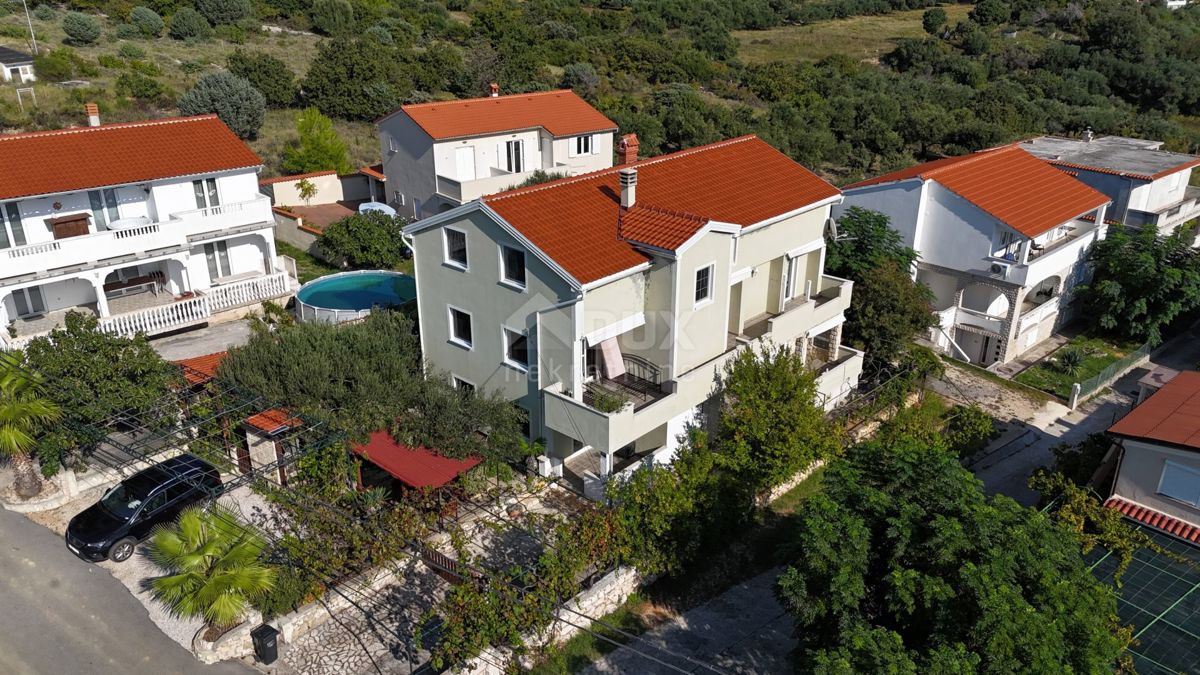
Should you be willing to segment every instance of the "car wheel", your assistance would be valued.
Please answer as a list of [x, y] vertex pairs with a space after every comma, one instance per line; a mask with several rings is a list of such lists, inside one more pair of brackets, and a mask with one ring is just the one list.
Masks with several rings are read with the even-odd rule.
[[109, 560], [118, 563], [123, 562], [131, 557], [136, 547], [137, 541], [131, 537], [126, 537], [113, 544], [109, 551], [108, 556]]

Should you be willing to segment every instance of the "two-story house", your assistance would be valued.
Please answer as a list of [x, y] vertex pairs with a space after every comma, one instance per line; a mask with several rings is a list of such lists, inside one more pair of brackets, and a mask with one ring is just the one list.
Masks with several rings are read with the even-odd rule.
[[617, 125], [569, 90], [498, 96], [494, 84], [492, 97], [406, 105], [377, 121], [389, 202], [399, 214], [417, 219], [444, 211], [477, 198], [516, 187], [539, 170], [553, 174], [576, 175], [613, 166], [613, 135]]
[[270, 201], [258, 191], [257, 176], [262, 161], [214, 115], [101, 126], [95, 106], [87, 106], [93, 126], [0, 136], [0, 346], [15, 346], [56, 326], [68, 310], [95, 313], [102, 329], [117, 334], [160, 333], [209, 322], [216, 314], [289, 294], [293, 284], [276, 255]]
[[560, 475], [567, 457], [593, 458], [593, 485], [617, 469], [652, 455], [657, 462], [671, 459], [681, 434], [713, 392], [714, 383], [732, 354], [770, 342], [799, 349], [818, 373], [823, 402], [831, 406], [857, 386], [863, 355], [841, 344], [841, 330], [853, 283], [823, 274], [826, 226], [831, 206], [842, 199], [837, 189], [752, 135], [544, 184], [488, 196], [409, 226], [405, 231], [414, 250], [421, 340], [425, 358], [460, 386], [501, 393], [529, 414], [529, 437], [547, 443], [541, 471]]
[[1200, 217], [1200, 187], [1190, 185], [1193, 167], [1200, 165], [1200, 157], [1162, 150], [1162, 141], [1147, 140], [1114, 136], [1095, 137], [1090, 130], [1077, 139], [1045, 136], [1023, 141], [1020, 145], [1023, 149], [1059, 168], [1108, 196], [1113, 201], [1107, 216], [1112, 221], [1134, 226], [1152, 225], [1165, 235], [1174, 232], [1181, 225]]
[[1068, 317], [1065, 310], [1072, 287], [1084, 281], [1089, 271], [1084, 259], [1089, 244], [1105, 235], [1104, 219], [1109, 198], [1016, 146], [1006, 146], [969, 155], [936, 160], [844, 187], [845, 202], [835, 210], [835, 218], [854, 205], [886, 214], [907, 245], [919, 252], [914, 278], [932, 288], [941, 324], [931, 334], [934, 343], [956, 357], [984, 366], [1008, 362], [1045, 338]]
[[1200, 372], [1186, 371], [1176, 375], [1109, 429], [1120, 445], [1120, 455], [1113, 493], [1107, 504], [1128, 516], [1196, 544], [1200, 544]]

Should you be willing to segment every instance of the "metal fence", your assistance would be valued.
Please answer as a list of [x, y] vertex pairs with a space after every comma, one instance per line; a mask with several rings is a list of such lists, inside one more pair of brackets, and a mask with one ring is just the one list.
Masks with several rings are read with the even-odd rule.
[[1153, 349], [1149, 342], [1124, 357], [1114, 362], [1092, 377], [1074, 385], [1069, 407], [1074, 408], [1080, 403], [1086, 400], [1117, 378], [1138, 365], [1149, 356]]

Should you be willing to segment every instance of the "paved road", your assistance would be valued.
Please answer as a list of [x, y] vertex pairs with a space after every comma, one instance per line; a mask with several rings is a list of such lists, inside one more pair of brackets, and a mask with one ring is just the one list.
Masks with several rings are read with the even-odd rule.
[[122, 584], [102, 569], [77, 559], [66, 550], [59, 537], [21, 515], [0, 509], [0, 672], [11, 675], [119, 673], [165, 675], [187, 674], [210, 675], [243, 675], [257, 672], [239, 663], [228, 662], [206, 667], [175, 643], [161, 634], [149, 619], [145, 609]]

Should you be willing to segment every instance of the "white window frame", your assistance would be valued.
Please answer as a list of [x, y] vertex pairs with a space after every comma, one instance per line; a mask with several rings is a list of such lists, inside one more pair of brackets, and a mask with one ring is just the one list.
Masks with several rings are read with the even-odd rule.
[[461, 385], [465, 385], [471, 388], [471, 392], [478, 393], [478, 389], [475, 383], [455, 374], [451, 373], [451, 385], [457, 390], [461, 391], [462, 389]]
[[[48, 312], [45, 301], [45, 295], [40, 286], [31, 286], [15, 289], [12, 292], [15, 315], [18, 318], [25, 318], [43, 316]], [[24, 314], [20, 310], [20, 306], [21, 302], [17, 302], [20, 295], [22, 301], [26, 308]], [[41, 304], [41, 310], [36, 309], [37, 304]], [[35, 296], [39, 302], [34, 302]]]
[[[191, 181], [193, 192], [193, 196], [196, 200], [197, 206], [197, 210], [214, 208], [224, 203], [221, 194], [221, 188], [220, 181], [214, 176], [209, 176]], [[199, 195], [195, 193], [195, 188], [199, 183], [204, 195]], [[205, 205], [199, 206], [201, 197]]]
[[398, 190], [394, 190], [393, 198], [395, 203], [400, 206], [406, 206], [406, 199], [405, 195]]
[[591, 155], [597, 153], [595, 138], [591, 135], [581, 135], [570, 138], [569, 157], [575, 157]]
[[[498, 247], [499, 257], [500, 283], [513, 289], [523, 292], [527, 289], [528, 277], [528, 260], [524, 250], [518, 247], [501, 244]], [[514, 279], [509, 276], [508, 263], [506, 252], [511, 250], [519, 253], [522, 258], [522, 268], [524, 280], [520, 281]]]
[[[447, 304], [448, 334], [450, 343], [470, 351], [474, 350], [474, 325], [472, 313], [459, 307]], [[456, 335], [456, 328], [454, 318], [454, 312], [459, 312], [467, 316], [470, 327], [471, 336], [469, 341], [464, 341]]]
[[514, 329], [505, 325], [501, 325], [501, 330], [502, 360], [504, 364], [521, 372], [527, 373], [529, 369], [528, 362], [524, 364], [510, 359], [509, 354], [509, 334], [525, 338], [526, 342], [526, 353], [528, 361], [530, 351], [529, 346], [529, 336], [526, 331]]
[[[498, 163], [502, 163], [500, 168], [511, 174], [519, 174], [525, 172], [525, 154], [524, 139], [515, 138], [506, 140], [500, 144], [501, 151], [501, 155], [498, 159]], [[515, 154], [510, 151], [511, 144], [515, 144], [517, 150]]]
[[[469, 271], [469, 242], [467, 236], [467, 232], [464, 230], [447, 226], [443, 228], [443, 240], [444, 264], [453, 268], [463, 271]], [[463, 235], [464, 247], [464, 256], [466, 260], [462, 262], [450, 258], [449, 232], [455, 232]]]
[[[1169, 499], [1188, 505], [1195, 508], [1200, 508], [1200, 469], [1167, 459], [1164, 463], [1156, 490], [1157, 494]], [[1196, 501], [1189, 501], [1183, 498], [1162, 492], [1163, 482], [1167, 474], [1168, 468], [1193, 475], [1198, 483]]]
[[[18, 202], [14, 201], [0, 203], [0, 250], [11, 248], [18, 248], [29, 244], [28, 238], [24, 228], [24, 219], [21, 215]], [[19, 231], [21, 237], [16, 237]]]
[[[694, 270], [692, 278], [693, 283], [690, 285], [693, 301], [693, 308], [697, 309], [707, 305], [714, 301], [715, 289], [715, 261], [698, 267]], [[709, 269], [706, 297], [698, 300], [695, 297], [697, 287], [696, 283], [701, 270]]]

